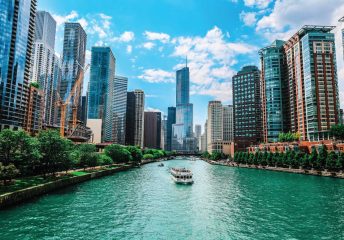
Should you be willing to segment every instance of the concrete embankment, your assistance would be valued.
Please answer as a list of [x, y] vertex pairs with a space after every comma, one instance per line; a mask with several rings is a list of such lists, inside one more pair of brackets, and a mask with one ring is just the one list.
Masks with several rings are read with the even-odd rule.
[[38, 196], [45, 194], [49, 192], [69, 186], [84, 182], [88, 180], [105, 176], [110, 175], [114, 173], [127, 170], [133, 167], [129, 165], [127, 166], [121, 166], [116, 168], [103, 170], [96, 172], [89, 173], [81, 176], [75, 176], [65, 179], [61, 179], [43, 184], [27, 188], [12, 192], [0, 195], [0, 209], [15, 205]]
[[303, 168], [297, 169], [289, 168], [285, 168], [270, 166], [261, 166], [241, 164], [236, 164], [238, 163], [219, 161], [220, 162], [210, 160], [202, 159], [205, 161], [209, 163], [209, 164], [225, 166], [234, 167], [265, 170], [272, 171], [282, 172], [300, 174], [318, 176], [337, 178], [339, 178], [344, 179], [344, 174], [341, 170], [341, 172], [333, 172], [325, 170], [323, 171], [312, 169], [301, 169]]

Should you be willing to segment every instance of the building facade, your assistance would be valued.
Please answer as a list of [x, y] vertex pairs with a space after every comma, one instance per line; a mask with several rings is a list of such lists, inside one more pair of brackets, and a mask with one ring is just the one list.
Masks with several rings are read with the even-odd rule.
[[0, 10], [2, 17], [0, 19], [0, 27], [1, 31], [0, 38], [0, 130], [6, 128], [18, 129], [24, 127], [24, 123], [27, 116], [27, 107], [29, 99], [29, 87], [30, 69], [34, 43], [36, 6], [37, 0], [16, 1], [0, 0]]
[[56, 23], [50, 13], [43, 11], [38, 11], [36, 15], [35, 34], [35, 40], [32, 67], [31, 77], [30, 81], [38, 83], [44, 94], [43, 125], [52, 126], [57, 123], [57, 109], [56, 104], [58, 96], [58, 86], [60, 85], [61, 75], [61, 71], [60, 60], [56, 54], [54, 49], [55, 45]]
[[246, 66], [234, 76], [232, 80], [233, 84], [233, 99], [234, 121], [234, 136], [235, 146], [237, 150], [244, 150], [251, 145], [259, 143], [261, 141], [262, 131], [261, 103], [260, 94], [260, 72], [256, 66]]
[[[64, 34], [63, 48], [62, 67], [62, 77], [59, 92], [60, 97], [64, 100], [66, 100], [70, 93], [74, 85], [85, 65], [86, 44], [87, 38], [85, 31], [79, 23], [65, 23]], [[67, 114], [67, 118], [71, 120], [71, 106], [68, 106]], [[81, 110], [80, 104], [78, 110], [78, 118], [80, 121]], [[79, 101], [81, 104], [81, 96]], [[73, 99], [70, 101], [73, 102]]]
[[189, 72], [189, 68], [186, 66], [176, 72], [176, 122], [172, 128], [172, 149], [181, 152], [191, 152], [195, 151], [196, 147], [196, 141], [193, 135], [193, 105], [190, 101], [189, 92], [190, 85]]
[[221, 101], [210, 101], [208, 105], [208, 118], [207, 125], [208, 123], [207, 130], [207, 150], [210, 154], [214, 152], [222, 152], [222, 148], [219, 143], [223, 141], [223, 107]]
[[27, 113], [25, 121], [25, 129], [29, 134], [34, 135], [38, 133], [42, 128], [43, 123], [44, 103], [44, 91], [41, 89], [35, 87], [35, 86], [31, 85], [29, 89], [29, 95], [27, 107]]
[[231, 105], [223, 105], [223, 140], [226, 141], [233, 142], [234, 140], [234, 132], [233, 113], [233, 106]]
[[127, 96], [128, 78], [120, 76], [115, 76], [110, 87], [110, 92], [108, 96], [109, 100], [107, 101], [111, 104], [110, 107], [110, 111], [109, 117], [110, 115], [111, 122], [107, 123], [105, 127], [106, 131], [106, 137], [108, 137], [107, 133], [111, 133], [111, 138], [106, 138], [110, 141], [117, 144], [125, 145], [126, 125], [126, 118], [127, 100]]
[[144, 112], [144, 147], [147, 148], [160, 149], [161, 143], [161, 112]]
[[112, 109], [111, 98], [108, 98], [110, 91], [115, 91], [111, 87], [113, 84], [115, 73], [115, 68], [116, 60], [114, 56], [110, 47], [92, 47], [91, 57], [91, 61], [90, 78], [88, 89], [88, 106], [87, 119], [102, 119], [102, 141], [111, 141], [112, 135], [112, 129], [113, 119], [111, 115]]
[[176, 122], [176, 107], [168, 107], [167, 125], [166, 128], [166, 150], [171, 151], [172, 149], [172, 132], [173, 126]]
[[143, 90], [135, 90], [127, 93], [127, 100], [126, 123], [126, 135], [125, 142], [126, 140], [126, 145], [130, 145], [143, 147], [144, 137], [144, 116], [145, 96]]
[[287, 75], [290, 99], [290, 108], [291, 132], [299, 132], [301, 136], [301, 140], [306, 140], [315, 141], [329, 138], [329, 131], [331, 127], [339, 122], [339, 107], [338, 86], [336, 60], [336, 54], [334, 36], [331, 32], [334, 27], [328, 26], [304, 26], [292, 37], [284, 44], [284, 49], [286, 56]]
[[283, 132], [287, 132], [290, 130], [289, 105], [289, 101], [288, 82], [285, 78], [285, 61], [283, 44], [284, 46], [284, 41], [276, 40], [269, 46], [264, 48], [259, 51], [261, 62], [261, 81], [260, 85], [261, 89], [262, 113], [263, 139], [264, 142], [277, 142], [278, 140], [279, 133]]

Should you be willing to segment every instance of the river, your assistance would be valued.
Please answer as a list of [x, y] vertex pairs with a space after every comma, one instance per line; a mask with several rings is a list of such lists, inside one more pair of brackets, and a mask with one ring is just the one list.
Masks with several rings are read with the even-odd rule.
[[[344, 239], [344, 180], [312, 176], [266, 171], [262, 170], [233, 168], [222, 166], [215, 166], [199, 160], [192, 161], [178, 159], [164, 162], [165, 167], [158, 167], [156, 163], [148, 164], [143, 167], [86, 182], [75, 186], [51, 193], [16, 207], [0, 211], [0, 240], [12, 239], [140, 239], [271, 239]], [[177, 185], [171, 180], [168, 168], [177, 166], [187, 167], [193, 171], [195, 183], [190, 186]]]

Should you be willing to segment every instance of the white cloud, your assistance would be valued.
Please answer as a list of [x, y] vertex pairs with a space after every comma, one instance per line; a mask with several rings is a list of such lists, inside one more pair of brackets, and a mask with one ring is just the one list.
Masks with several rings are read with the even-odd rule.
[[126, 49], [127, 53], [130, 53], [128, 54], [132, 53], [132, 45], [127, 45], [127, 47]]
[[293, 36], [303, 25], [329, 25], [338, 26], [333, 31], [335, 37], [337, 56], [338, 81], [341, 104], [342, 107], [344, 104], [344, 71], [343, 52], [341, 34], [341, 29], [344, 28], [344, 23], [338, 23], [338, 19], [344, 15], [344, 0], [277, 0], [269, 14], [260, 18], [257, 23], [256, 32], [262, 35], [270, 41], [277, 39], [281, 39], [286, 40]]
[[68, 15], [60, 15], [54, 14], [52, 15], [56, 22], [57, 26], [59, 26], [65, 23], [66, 22], [73, 20], [77, 18], [78, 18], [78, 14], [75, 10], [71, 11]]
[[86, 29], [88, 25], [88, 21], [84, 18], [82, 18], [78, 20], [78, 24], [79, 22], [83, 28]]
[[267, 8], [270, 3], [273, 1], [271, 0], [244, 0], [244, 4], [247, 6], [252, 7], [256, 7], [262, 9]]
[[[191, 94], [208, 95], [220, 100], [227, 102], [231, 101], [231, 88], [230, 84], [231, 78], [234, 74], [234, 70], [231, 68], [237, 61], [236, 59], [238, 55], [247, 54], [245, 55], [257, 54], [257, 48], [246, 43], [236, 42], [230, 42], [221, 29], [215, 26], [214, 28], [210, 29], [204, 37], [197, 36], [193, 37], [178, 37], [171, 40], [176, 44], [172, 56], [178, 57], [184, 60], [187, 55], [188, 61], [188, 65], [190, 69], [190, 80], [192, 84], [191, 89]], [[184, 67], [185, 63], [180, 63], [174, 67], [174, 70]]]
[[149, 49], [149, 50], [153, 48], [155, 45], [153, 42], [147, 42], [142, 45], [143, 47], [144, 48]]
[[127, 31], [123, 32], [119, 37], [115, 37], [111, 40], [113, 41], [124, 42], [129, 42], [133, 40], [135, 36], [136, 35], [132, 32], [130, 31]]
[[147, 69], [143, 71], [142, 75], [138, 76], [138, 78], [143, 80], [147, 82], [154, 83], [169, 83], [174, 82], [174, 74], [173, 72], [169, 72], [159, 69]]
[[146, 31], [145, 30], [144, 35], [147, 39], [148, 40], [152, 41], [157, 40], [163, 43], [165, 43], [169, 42], [170, 38], [170, 36], [169, 35], [165, 33], [161, 33], [155, 32]]
[[242, 11], [240, 14], [240, 18], [244, 23], [247, 26], [251, 26], [255, 25], [256, 21], [257, 21], [256, 17], [256, 13], [252, 12], [246, 12]]

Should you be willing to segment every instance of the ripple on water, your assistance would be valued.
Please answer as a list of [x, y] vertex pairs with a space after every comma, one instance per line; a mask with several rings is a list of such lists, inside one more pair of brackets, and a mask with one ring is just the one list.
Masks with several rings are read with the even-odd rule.
[[[208, 239], [344, 239], [344, 181], [340, 180], [248, 169], [231, 168], [219, 166], [213, 166], [201, 161], [188, 161], [176, 160], [165, 162], [165, 167], [157, 167], [156, 163], [146, 165], [141, 168], [90, 181], [46, 195], [29, 203], [4, 211], [0, 211], [1, 240], [12, 239]], [[189, 168], [193, 170], [195, 183], [191, 186], [176, 185], [171, 179], [168, 169], [176, 166]]]

